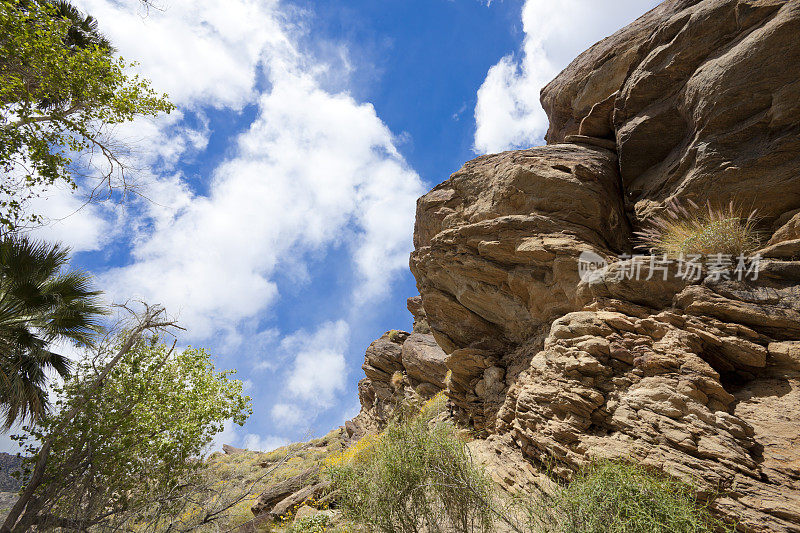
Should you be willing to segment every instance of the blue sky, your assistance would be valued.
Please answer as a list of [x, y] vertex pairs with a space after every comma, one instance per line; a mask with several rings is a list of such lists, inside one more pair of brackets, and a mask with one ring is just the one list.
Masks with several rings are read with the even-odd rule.
[[136, 121], [113, 132], [128, 146], [136, 180], [149, 200], [134, 199], [125, 204], [94, 204], [79, 210], [81, 198], [59, 190], [40, 202], [52, 221], [39, 236], [63, 241], [75, 249], [74, 264], [91, 271], [112, 302], [138, 298], [165, 305], [187, 328], [179, 343], [209, 348], [220, 368], [237, 368], [253, 400], [254, 414], [244, 428], [229, 428], [217, 441], [263, 450], [310, 435], [321, 435], [358, 412], [357, 390], [365, 347], [386, 330], [411, 328], [404, 300], [417, 292], [408, 267], [415, 199], [478, 154], [541, 144], [547, 121], [538, 103], [538, 90], [582, 50], [655, 6], [656, 1], [536, 0], [323, 0], [314, 2], [265, 0], [161, 0], [161, 9], [145, 13], [135, 0], [80, 0], [75, 3], [96, 17], [123, 57], [140, 63], [135, 69], [151, 79], [155, 88], [169, 93], [178, 110], [170, 116]]

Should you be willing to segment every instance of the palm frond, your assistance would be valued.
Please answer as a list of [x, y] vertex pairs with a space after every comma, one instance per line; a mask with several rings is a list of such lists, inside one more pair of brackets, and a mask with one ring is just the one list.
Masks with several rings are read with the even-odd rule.
[[101, 328], [101, 317], [107, 313], [100, 300], [101, 291], [93, 290], [90, 277], [83, 272], [66, 270], [69, 259], [69, 249], [58, 244], [50, 244], [17, 236], [0, 239], [0, 411], [8, 427], [19, 419], [35, 419], [44, 415], [47, 409], [47, 372], [54, 371], [64, 378], [70, 374], [71, 364], [69, 359], [49, 349], [53, 342], [64, 341], [82, 345], [91, 345]]

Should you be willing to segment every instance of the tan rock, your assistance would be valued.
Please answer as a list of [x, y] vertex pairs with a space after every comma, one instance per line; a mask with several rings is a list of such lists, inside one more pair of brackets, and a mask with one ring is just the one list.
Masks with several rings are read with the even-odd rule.
[[[547, 143], [559, 143], [572, 134], [609, 136], [604, 119], [609, 98], [614, 100], [613, 133], [619, 154], [622, 180], [631, 205], [635, 204], [638, 217], [647, 216], [670, 198], [690, 198], [700, 203], [710, 200], [725, 205], [731, 198], [748, 207], [757, 204], [765, 225], [797, 209], [800, 138], [797, 127], [800, 110], [800, 83], [785, 58], [800, 57], [800, 9], [796, 3], [779, 0], [710, 0], [687, 2], [667, 1], [580, 55], [542, 91], [541, 101], [550, 119]], [[784, 247], [776, 257], [790, 257]]]
[[447, 356], [434, 339], [432, 335], [414, 333], [402, 344], [401, 359], [406, 374], [412, 379], [412, 383], [426, 383], [433, 384], [438, 391], [446, 387], [444, 383], [447, 368], [445, 361]]
[[417, 280], [428, 322], [435, 337], [446, 351], [487, 341], [493, 349], [505, 343], [520, 343], [530, 336], [539, 326], [578, 307], [576, 292], [578, 281], [577, 259], [582, 251], [595, 251], [610, 257], [608, 250], [623, 250], [628, 244], [630, 233], [623, 210], [614, 155], [607, 150], [578, 145], [559, 145], [481, 157], [468, 163], [447, 181], [419, 200], [411, 268]]
[[[712, 507], [746, 533], [800, 532], [800, 348], [800, 191], [800, 61], [800, 2], [780, 0], [668, 0], [633, 23], [584, 52], [542, 91], [541, 101], [549, 117], [548, 146], [478, 157], [418, 201], [411, 267], [422, 299], [411, 313], [424, 316], [451, 372], [447, 391], [459, 420], [483, 436], [473, 447], [493, 465], [497, 483], [511, 487], [519, 483], [491, 454], [551, 465], [564, 479], [595, 458], [628, 459], [696, 484], [701, 498], [719, 494]], [[673, 199], [724, 204], [732, 200], [759, 213], [759, 227], [767, 239], [757, 279], [679, 279], [674, 270], [642, 265], [635, 277], [623, 275], [637, 262], [617, 257], [633, 248], [630, 223], [637, 227]], [[595, 253], [599, 276], [580, 280], [576, 261], [585, 252]]]

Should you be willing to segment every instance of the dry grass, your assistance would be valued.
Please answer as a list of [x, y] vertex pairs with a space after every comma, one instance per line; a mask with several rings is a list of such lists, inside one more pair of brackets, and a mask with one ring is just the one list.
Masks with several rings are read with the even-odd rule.
[[735, 256], [752, 252], [758, 248], [760, 241], [756, 225], [756, 211], [746, 212], [743, 208], [732, 201], [726, 206], [718, 207], [709, 202], [704, 207], [688, 201], [686, 206], [674, 202], [669, 204], [663, 213], [649, 219], [644, 230], [637, 233], [640, 245], [655, 253], [664, 254], [672, 258], [694, 255], [709, 256], [719, 254]]

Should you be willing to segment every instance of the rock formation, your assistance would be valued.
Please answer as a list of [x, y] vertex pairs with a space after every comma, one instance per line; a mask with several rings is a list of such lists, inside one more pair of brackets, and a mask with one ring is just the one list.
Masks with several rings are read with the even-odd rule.
[[[448, 391], [461, 416], [491, 440], [518, 448], [533, 465], [554, 459], [564, 477], [596, 457], [635, 460], [696, 484], [702, 496], [720, 494], [713, 502], [720, 515], [740, 521], [742, 531], [800, 531], [800, 260], [800, 128], [800, 2], [779, 0], [669, 0], [581, 55], [542, 91], [542, 102], [550, 118], [547, 146], [478, 157], [418, 201], [411, 268], [417, 280], [427, 325], [447, 356], [445, 364], [452, 374]], [[590, 283], [579, 280], [577, 257], [589, 250], [609, 263], [606, 274], [630, 266], [616, 258], [634, 247], [632, 233], [672, 200], [739, 204], [757, 209], [765, 243], [758, 279], [717, 279], [711, 275], [693, 282], [655, 276]]]
[[[430, 398], [447, 387], [445, 383], [448, 370], [445, 361], [447, 357], [431, 334], [418, 331], [411, 333], [393, 330], [384, 334], [367, 348], [362, 368], [366, 376], [358, 385], [361, 412], [353, 419], [345, 423], [345, 431], [350, 440], [356, 440], [366, 434], [378, 431], [388, 422], [398, 405], [404, 402], [419, 402]], [[409, 299], [408, 307], [415, 315], [415, 330], [428, 330], [419, 297]]]
[[[454, 416], [483, 437], [469, 445], [500, 484], [517, 491], [538, 483], [537, 465], [548, 464], [564, 479], [595, 458], [635, 461], [692, 483], [722, 517], [737, 521], [742, 532], [800, 532], [800, 0], [669, 0], [580, 55], [542, 91], [541, 100], [550, 120], [546, 146], [478, 157], [418, 200], [411, 266], [420, 294], [407, 302], [414, 319], [414, 332], [389, 331], [367, 348], [359, 390], [362, 411], [343, 428], [349, 443], [381, 428], [402, 400], [427, 398], [444, 388], [451, 400]], [[634, 232], [672, 201], [735, 203], [757, 211], [764, 240], [759, 275], [742, 278], [706, 275], [693, 281], [660, 275], [651, 264], [619, 257], [635, 250]], [[605, 276], [581, 280], [577, 259], [586, 252], [598, 260]], [[305, 484], [292, 479], [262, 498], [268, 504]], [[639, 277], [623, 275], [638, 268]]]

